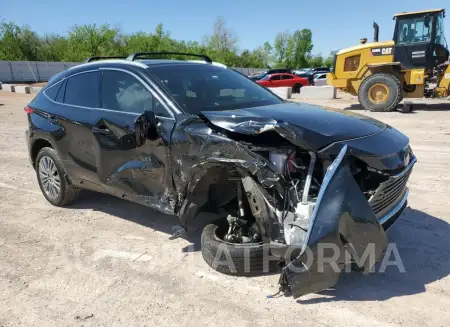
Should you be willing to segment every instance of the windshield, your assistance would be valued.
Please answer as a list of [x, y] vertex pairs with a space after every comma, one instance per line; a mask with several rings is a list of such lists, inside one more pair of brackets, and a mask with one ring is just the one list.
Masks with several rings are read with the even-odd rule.
[[283, 103], [283, 101], [264, 88], [258, 85], [242, 75], [230, 69], [224, 69], [210, 65], [190, 64], [179, 64], [175, 65], [164, 65], [151, 67], [147, 70], [154, 78], [172, 97], [185, 112], [192, 114], [197, 114], [201, 111], [215, 111], [236, 109], [278, 104]]
[[267, 74], [258, 79], [261, 80], [268, 80], [269, 79], [271, 75]]
[[412, 18], [399, 18], [398, 27], [398, 32], [397, 43], [400, 44], [420, 42], [429, 42], [431, 38], [431, 24], [428, 22], [430, 21], [423, 16], [422, 17]]

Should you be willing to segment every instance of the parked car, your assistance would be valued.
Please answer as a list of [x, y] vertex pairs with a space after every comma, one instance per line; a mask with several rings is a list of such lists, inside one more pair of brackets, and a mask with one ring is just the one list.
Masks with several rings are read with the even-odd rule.
[[254, 81], [256, 81], [264, 77], [264, 75], [265, 77], [267, 73], [265, 72], [261, 73], [248, 76], [248, 78]]
[[262, 73], [255, 75], [249, 76], [249, 78], [255, 81], [259, 80], [266, 76], [267, 75], [271, 74], [284, 73], [292, 74], [294, 72], [290, 69], [282, 68], [275, 68], [277, 69], [272, 69], [265, 71]]
[[320, 67], [316, 68], [313, 68], [311, 71], [313, 74], [321, 72], [330, 72], [330, 69], [327, 67]]
[[292, 74], [292, 69], [284, 68], [276, 68], [274, 69], [270, 69], [266, 71], [266, 74], [270, 74], [285, 73]]
[[268, 74], [255, 82], [265, 87], [291, 87], [293, 93], [299, 93], [302, 86], [306, 86], [309, 84], [307, 78], [302, 78], [292, 74], [282, 73], [278, 73], [274, 74]]
[[327, 73], [316, 73], [314, 76], [314, 85], [317, 86], [322, 86], [327, 85]]
[[[212, 268], [224, 273], [245, 276], [265, 272], [268, 244], [272, 256], [279, 256], [281, 265], [280, 288], [296, 297], [333, 286], [340, 275], [333, 267], [343, 267], [348, 256], [340, 256], [320, 265], [324, 272], [307, 262], [307, 253], [317, 253], [322, 244], [332, 245], [350, 255], [354, 265], [367, 272], [386, 250], [388, 241], [385, 231], [401, 216], [407, 205], [408, 190], [406, 184], [416, 161], [407, 137], [394, 128], [374, 119], [351, 112], [286, 101], [233, 70], [212, 65], [210, 57], [199, 55], [207, 64], [176, 60], [150, 60], [147, 53], [139, 53], [120, 60], [98, 60], [73, 67], [54, 76], [43, 89], [25, 108], [28, 124], [25, 135], [30, 159], [43, 195], [52, 205], [60, 206], [68, 205], [76, 200], [81, 189], [88, 189], [109, 194], [153, 208], [165, 213], [179, 216], [180, 222], [171, 238], [183, 236], [200, 211], [219, 212], [226, 210], [229, 214], [203, 228], [201, 240], [203, 258]], [[374, 249], [372, 260], [360, 261], [369, 246]], [[224, 255], [228, 261], [219, 261]]]
[[295, 75], [302, 78], [306, 78], [308, 81], [308, 85], [314, 85], [314, 75], [311, 73], [295, 73]]

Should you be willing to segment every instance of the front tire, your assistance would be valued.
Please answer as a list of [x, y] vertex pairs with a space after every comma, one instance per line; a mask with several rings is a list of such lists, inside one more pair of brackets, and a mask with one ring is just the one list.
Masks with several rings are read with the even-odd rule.
[[373, 112], [386, 112], [394, 110], [403, 98], [403, 89], [400, 80], [395, 76], [391, 74], [381, 73], [376, 73], [366, 78], [361, 84], [358, 93], [358, 98], [361, 105], [364, 109], [367, 109]]
[[48, 147], [44, 147], [39, 152], [36, 159], [36, 172], [39, 185], [42, 192], [47, 201], [56, 206], [63, 206], [72, 203], [78, 198], [79, 190], [80, 189], [70, 184], [66, 177], [65, 171], [60, 158], [55, 149]]
[[202, 255], [206, 263], [215, 270], [227, 275], [240, 276], [259, 276], [274, 271], [278, 269], [277, 261], [273, 259], [269, 260], [269, 250], [268, 246], [264, 246], [264, 242], [256, 243], [229, 243], [220, 238], [219, 235], [225, 235], [228, 227], [228, 222], [224, 219], [220, 219], [206, 226], [203, 230], [201, 237], [201, 243]]

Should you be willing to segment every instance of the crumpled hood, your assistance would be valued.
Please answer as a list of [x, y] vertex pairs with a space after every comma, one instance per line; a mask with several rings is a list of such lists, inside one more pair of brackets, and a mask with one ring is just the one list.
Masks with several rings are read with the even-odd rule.
[[297, 145], [317, 150], [335, 142], [364, 137], [376, 134], [384, 130], [387, 125], [377, 120], [351, 112], [300, 103], [287, 102], [283, 104], [222, 111], [202, 111], [199, 116], [209, 121], [211, 127], [217, 126], [222, 129], [241, 134], [254, 135], [273, 130]]

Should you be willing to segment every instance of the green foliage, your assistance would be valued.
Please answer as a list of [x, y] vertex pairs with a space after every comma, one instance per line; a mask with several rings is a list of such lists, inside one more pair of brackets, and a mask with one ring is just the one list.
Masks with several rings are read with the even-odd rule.
[[329, 55], [324, 61], [324, 65], [330, 68], [331, 67], [333, 66], [334, 61], [334, 57], [337, 52], [338, 51], [331, 51]]
[[[269, 67], [300, 68], [314, 66], [331, 65], [333, 61], [333, 53], [325, 60], [319, 55], [311, 55], [313, 47], [311, 30], [307, 29], [297, 30], [292, 34], [286, 31], [277, 34], [273, 43], [267, 42], [253, 50], [247, 48], [239, 52], [237, 35], [227, 27], [224, 19], [219, 16], [213, 27], [212, 34], [204, 37], [203, 42], [177, 40], [171, 37], [169, 33], [162, 24], [158, 24], [153, 32], [141, 31], [130, 34], [125, 34], [107, 24], [99, 25], [93, 24], [72, 26], [66, 36], [51, 34], [40, 36], [26, 26], [19, 26], [11, 22], [4, 21], [0, 22], [0, 60], [58, 61], [82, 61], [91, 56], [126, 56], [134, 52], [153, 52], [166, 51], [208, 54], [215, 61], [234, 67], [271, 68]], [[171, 56], [176, 59], [184, 57], [176, 56]]]

